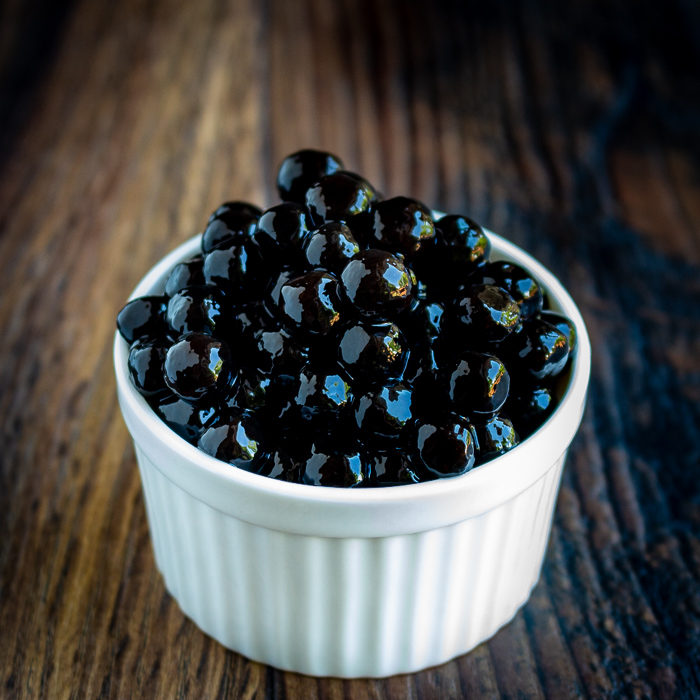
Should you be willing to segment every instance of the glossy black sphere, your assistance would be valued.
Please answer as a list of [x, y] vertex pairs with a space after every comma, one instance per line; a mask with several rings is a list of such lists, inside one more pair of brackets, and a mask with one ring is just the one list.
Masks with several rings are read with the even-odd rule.
[[164, 364], [164, 375], [167, 386], [177, 395], [185, 401], [205, 401], [212, 402], [228, 394], [235, 380], [236, 373], [228, 346], [223, 342], [206, 335], [198, 333], [189, 333], [168, 349]]
[[136, 341], [130, 348], [128, 359], [128, 369], [132, 382], [139, 393], [148, 398], [171, 394], [165, 383], [163, 372], [163, 366], [167, 351], [170, 343], [156, 340], [154, 341]]
[[198, 285], [184, 288], [173, 295], [167, 303], [166, 320], [171, 333], [174, 337], [193, 332], [213, 335], [225, 322], [224, 316], [225, 302], [222, 294], [216, 287], [209, 285]]
[[117, 317], [117, 328], [124, 339], [130, 344], [139, 339], [155, 339], [165, 334], [167, 328], [165, 320], [165, 314], [167, 298], [162, 296], [145, 296], [130, 301], [122, 308]]
[[252, 237], [255, 232], [259, 218], [262, 212], [257, 206], [243, 202], [229, 202], [220, 206], [211, 216], [202, 237], [202, 252], [206, 254], [219, 247], [236, 243], [240, 243]]
[[368, 457], [368, 480], [370, 486], [377, 487], [399, 486], [431, 480], [434, 476], [430, 475], [412, 460], [410, 456], [402, 451], [393, 449], [382, 451], [373, 451]]
[[488, 260], [491, 250], [491, 244], [487, 236], [479, 225], [468, 217], [459, 215], [447, 215], [438, 220], [435, 224], [438, 248], [444, 251], [446, 267], [450, 268], [451, 273], [457, 270], [467, 273]]
[[457, 359], [444, 366], [440, 373], [442, 383], [457, 413], [461, 415], [484, 414], [494, 414], [500, 410], [508, 398], [510, 385], [510, 377], [504, 364], [495, 356], [478, 352], [467, 351], [460, 353]]
[[517, 328], [520, 318], [520, 307], [505, 290], [493, 285], [475, 285], [465, 289], [465, 295], [458, 302], [455, 307], [456, 319], [461, 325], [461, 329], [467, 338], [480, 345], [502, 341]]
[[519, 438], [511, 421], [504, 417], [498, 415], [491, 418], [486, 422], [474, 424], [472, 434], [474, 435], [478, 465], [493, 459], [515, 447], [519, 443]]
[[176, 433], [191, 444], [195, 444], [206, 428], [213, 422], [217, 415], [217, 411], [214, 405], [197, 406], [174, 395], [152, 402], [153, 409], [162, 421]]
[[539, 314], [543, 305], [543, 295], [540, 287], [533, 275], [518, 265], [504, 261], [498, 261], [490, 263], [477, 273], [483, 283], [494, 284], [508, 292], [513, 299], [520, 306], [521, 314], [521, 320], [532, 318]]
[[415, 253], [430, 240], [435, 237], [435, 228], [430, 210], [423, 204], [417, 200], [405, 197], [395, 197], [390, 199], [379, 202], [373, 207], [371, 215], [371, 231], [368, 242], [371, 247], [382, 249], [395, 253], [399, 253], [409, 257]]
[[259, 461], [257, 466], [256, 473], [266, 477], [293, 483], [302, 483], [303, 471], [304, 467], [303, 462], [283, 451], [278, 449], [269, 454], [265, 454]]
[[277, 376], [281, 375], [296, 376], [308, 359], [308, 354], [305, 348], [297, 342], [285, 331], [281, 329], [274, 330], [263, 330], [255, 334], [255, 366], [265, 374]]
[[386, 322], [372, 325], [366, 324], [351, 325], [341, 335], [338, 348], [339, 361], [351, 377], [361, 383], [373, 383], [392, 378], [398, 378], [402, 375], [409, 354], [404, 336], [395, 324]]
[[314, 226], [318, 227], [330, 221], [340, 221], [348, 223], [355, 217], [368, 211], [371, 203], [372, 192], [363, 182], [345, 173], [335, 173], [322, 178], [306, 192], [306, 205]]
[[343, 168], [343, 165], [339, 158], [328, 153], [316, 150], [306, 149], [297, 152], [285, 158], [280, 167], [277, 177], [277, 185], [280, 197], [284, 201], [291, 201], [304, 204], [307, 190], [324, 176], [330, 175]]
[[346, 265], [341, 276], [344, 294], [359, 314], [369, 318], [376, 318], [392, 319], [404, 310], [408, 308], [413, 298], [414, 283], [410, 271], [400, 259], [385, 251], [370, 249], [357, 254]]
[[258, 463], [264, 456], [265, 436], [258, 422], [250, 412], [242, 410], [231, 409], [225, 417], [219, 419], [201, 435], [197, 444], [198, 448], [206, 453], [223, 461], [248, 471], [255, 471]]
[[513, 334], [503, 346], [504, 359], [508, 365], [511, 375], [516, 376], [519, 383], [529, 380], [534, 384], [538, 384], [544, 380], [555, 377], [561, 373], [565, 366], [569, 357], [567, 338], [559, 329], [543, 320], [536, 318], [524, 322], [518, 332]]
[[284, 267], [273, 280], [267, 293], [264, 298], [265, 304], [272, 313], [276, 315], [280, 300], [280, 293], [283, 285], [287, 283], [290, 280], [297, 276], [297, 272], [289, 267]]
[[437, 302], [431, 302], [425, 299], [414, 299], [409, 307], [397, 318], [397, 322], [411, 344], [416, 343], [431, 342], [437, 339], [441, 334], [442, 322], [445, 311], [443, 305]]
[[550, 390], [545, 387], [538, 387], [528, 390], [524, 389], [510, 397], [506, 404], [505, 409], [517, 429], [518, 433], [523, 439], [529, 436], [542, 425], [553, 412], [556, 402]]
[[303, 249], [306, 262], [309, 267], [323, 269], [336, 273], [340, 273], [354, 255], [360, 252], [360, 247], [351, 230], [341, 222], [329, 222], [311, 233], [305, 241]]
[[374, 451], [368, 455], [368, 477], [369, 485], [377, 487], [386, 486], [404, 486], [408, 484], [419, 484], [424, 481], [431, 481], [435, 477], [408, 455], [400, 450], [392, 449], [393, 450]]
[[451, 477], [466, 473], [475, 465], [475, 452], [473, 439], [467, 419], [452, 415], [444, 415], [432, 418], [426, 418], [418, 421], [415, 428], [415, 457], [431, 474], [437, 477]]
[[308, 365], [301, 370], [296, 387], [296, 393], [293, 403], [302, 422], [315, 425], [317, 427], [334, 423], [345, 416], [352, 400], [351, 387], [339, 373], [331, 371], [320, 371]]
[[410, 387], [400, 382], [395, 381], [377, 387], [358, 397], [353, 404], [354, 415], [360, 434], [360, 439], [364, 444], [385, 445], [389, 443], [396, 443], [405, 435], [406, 429], [413, 417], [413, 409], [412, 405], [413, 395]]
[[263, 302], [253, 302], [239, 307], [235, 317], [235, 325], [239, 327], [244, 334], [252, 334], [261, 330], [275, 328], [279, 325], [274, 318]]
[[322, 443], [313, 445], [310, 456], [306, 459], [303, 479], [303, 483], [318, 486], [354, 488], [363, 485], [367, 474], [366, 460], [358, 449], [354, 447], [347, 448], [335, 447]]
[[304, 206], [295, 202], [284, 202], [268, 209], [261, 215], [254, 238], [266, 258], [277, 258], [290, 255], [299, 258], [302, 244], [309, 232], [308, 215]]
[[433, 344], [425, 341], [414, 343], [411, 347], [406, 367], [403, 374], [403, 379], [411, 385], [413, 390], [415, 410], [429, 416], [431, 411], [443, 409], [448, 400], [447, 393], [437, 379], [438, 373], [438, 365]]
[[578, 343], [576, 329], [572, 320], [552, 310], [543, 310], [540, 315], [540, 319], [554, 326], [562, 333], [566, 336], [568, 342], [569, 356], [573, 356], [576, 352]]
[[341, 318], [340, 286], [337, 279], [328, 273], [319, 269], [291, 279], [282, 286], [279, 295], [279, 311], [284, 324], [293, 332], [303, 338], [318, 335], [326, 335], [339, 325]]
[[362, 176], [354, 172], [346, 170], [337, 171], [357, 181], [361, 185], [363, 189], [369, 193], [370, 202], [374, 204], [382, 199], [382, 197], [375, 186]]
[[268, 376], [251, 367], [242, 367], [238, 374], [233, 401], [233, 405], [240, 408], [253, 410], [262, 409], [269, 403], [269, 398], [268, 394], [273, 380]]
[[192, 260], [179, 263], [174, 267], [167, 280], [165, 286], [165, 292], [166, 296], [171, 297], [185, 287], [204, 284], [203, 263], [203, 258], [200, 256]]
[[270, 277], [271, 272], [269, 264], [265, 262], [257, 246], [250, 241], [221, 247], [205, 255], [203, 270], [206, 284], [217, 286], [221, 290], [237, 304], [261, 300], [271, 282]]

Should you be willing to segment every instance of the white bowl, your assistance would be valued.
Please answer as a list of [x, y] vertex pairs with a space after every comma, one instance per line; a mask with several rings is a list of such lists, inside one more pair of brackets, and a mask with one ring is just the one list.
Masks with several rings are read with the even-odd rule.
[[[538, 579], [546, 547], [564, 460], [581, 420], [590, 373], [590, 344], [582, 317], [569, 295], [551, 273], [519, 248], [491, 232], [492, 259], [510, 259], [531, 271], [546, 289], [552, 308], [573, 319], [579, 341], [565, 395], [545, 425], [510, 452], [464, 475], [415, 485], [363, 490], [325, 488], [278, 481], [243, 471], [206, 455], [168, 429], [131, 384], [127, 370], [128, 344], [116, 334], [114, 356], [120, 406], [134, 443], [142, 481], [155, 558], [167, 588], [183, 610], [205, 633], [248, 658], [283, 669], [317, 676], [380, 677], [416, 671], [445, 662], [474, 648], [508, 622], [526, 601]], [[199, 252], [200, 236], [195, 236], [161, 260], [138, 284], [131, 298], [160, 292], [173, 265]]]

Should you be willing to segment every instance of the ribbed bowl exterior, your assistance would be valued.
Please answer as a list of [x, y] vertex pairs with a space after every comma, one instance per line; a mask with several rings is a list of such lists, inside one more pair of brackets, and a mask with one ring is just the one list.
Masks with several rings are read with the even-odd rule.
[[527, 599], [539, 576], [565, 455], [534, 484], [514, 498], [486, 513], [446, 527], [414, 534], [372, 538], [334, 538], [286, 533], [257, 526], [224, 514], [188, 494], [171, 481], [137, 447], [137, 452], [156, 560], [167, 587], [184, 611], [207, 633], [226, 646], [250, 658], [284, 669], [312, 675], [346, 677], [381, 677], [435, 666], [470, 650], [510, 620]]
[[[336, 489], [286, 483], [247, 472], [214, 459], [183, 440], [161, 422], [130, 382], [127, 364], [128, 344], [117, 334], [113, 348], [120, 406], [136, 448], [156, 560], [167, 587], [185, 612], [201, 629], [228, 647], [252, 659], [283, 669], [319, 676], [382, 677], [438, 665], [473, 648], [509, 621], [528, 597], [539, 576], [566, 453], [581, 421], [590, 374], [590, 344], [580, 311], [555, 277], [543, 265], [509, 242], [489, 232], [495, 259], [508, 259], [527, 267], [540, 281], [553, 308], [567, 315], [575, 324], [579, 339], [566, 390], [551, 417], [535, 434], [499, 458], [458, 477], [392, 488]], [[166, 276], [176, 263], [192, 256], [201, 246], [197, 236], [167, 255], [142, 279], [132, 296], [162, 293]]]

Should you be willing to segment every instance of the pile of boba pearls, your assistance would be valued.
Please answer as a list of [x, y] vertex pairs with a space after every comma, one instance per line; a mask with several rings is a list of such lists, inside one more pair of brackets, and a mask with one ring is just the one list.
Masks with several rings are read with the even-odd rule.
[[267, 477], [307, 485], [354, 488], [397, 486], [459, 476], [507, 452], [536, 431], [550, 416], [566, 383], [570, 361], [577, 348], [573, 322], [549, 308], [544, 290], [529, 270], [508, 261], [490, 261], [491, 244], [484, 230], [465, 214], [437, 217], [422, 202], [401, 195], [385, 200], [365, 178], [346, 170], [338, 157], [318, 150], [302, 150], [284, 159], [276, 183], [282, 201], [266, 210], [239, 201], [225, 202], [211, 214], [201, 238], [201, 253], [174, 266], [167, 279], [163, 294], [135, 298], [118, 313], [117, 328], [129, 346], [128, 369], [134, 386], [168, 427], [202, 451], [234, 467]]

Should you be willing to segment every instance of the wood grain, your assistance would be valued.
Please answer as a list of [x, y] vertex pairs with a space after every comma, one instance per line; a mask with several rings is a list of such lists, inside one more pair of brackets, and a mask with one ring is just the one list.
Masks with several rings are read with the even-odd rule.
[[[10, 0], [0, 8], [0, 696], [7, 698], [369, 698], [700, 698], [700, 87], [700, 6], [684, 0], [558, 3], [553, 0], [481, 3], [347, 0], [127, 1], [58, 3]], [[227, 198], [273, 204], [275, 169], [284, 155], [303, 146], [330, 149], [388, 194], [411, 194], [442, 210], [465, 212], [534, 253], [566, 283], [584, 313], [594, 345], [594, 369], [588, 409], [565, 472], [542, 578], [530, 601], [510, 625], [471, 653], [434, 670], [383, 680], [312, 679], [267, 668], [220, 648], [182, 615], [155, 569], [133, 450], [117, 407], [110, 352], [115, 315], [138, 279], [163, 254], [201, 229], [210, 211]]]

